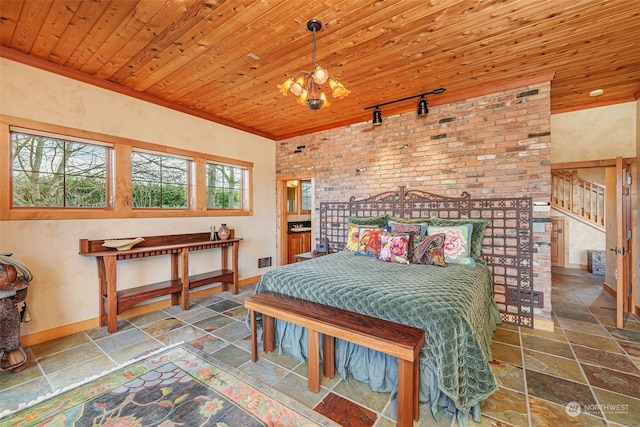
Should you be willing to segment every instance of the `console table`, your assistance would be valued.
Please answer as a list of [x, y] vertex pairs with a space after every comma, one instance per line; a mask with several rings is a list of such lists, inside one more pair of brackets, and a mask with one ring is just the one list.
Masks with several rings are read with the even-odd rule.
[[[178, 305], [182, 296], [182, 310], [189, 309], [189, 290], [204, 285], [221, 282], [225, 291], [229, 284], [233, 285], [233, 293], [238, 294], [238, 253], [240, 238], [235, 238], [232, 229], [230, 239], [210, 241], [210, 232], [155, 236], [142, 236], [145, 240], [129, 250], [120, 251], [102, 246], [104, 239], [95, 240], [79, 239], [79, 255], [96, 257], [100, 290], [100, 326], [107, 325], [109, 333], [117, 331], [117, 315], [145, 300], [171, 294], [171, 305]], [[155, 256], [170, 255], [171, 275], [170, 280], [121, 290], [117, 290], [117, 261]], [[189, 277], [189, 251], [216, 249], [221, 249], [221, 269], [195, 275]], [[231, 269], [229, 267], [229, 248], [233, 253]]]

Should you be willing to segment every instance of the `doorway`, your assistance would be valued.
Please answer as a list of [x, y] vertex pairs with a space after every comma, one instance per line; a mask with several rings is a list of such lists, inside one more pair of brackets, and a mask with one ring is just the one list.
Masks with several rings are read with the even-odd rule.
[[[605, 255], [605, 276], [603, 280], [603, 289], [617, 298], [617, 322], [619, 326], [625, 312], [638, 312], [637, 289], [637, 268], [638, 256], [631, 249], [637, 246], [637, 202], [637, 184], [630, 178], [637, 175], [636, 158], [627, 159], [619, 158], [609, 160], [556, 164], [552, 165], [552, 171], [563, 170], [579, 170], [587, 175], [589, 170], [600, 169], [605, 170], [606, 206], [605, 243], [603, 248]], [[584, 244], [575, 245], [575, 236], [569, 236], [568, 229], [569, 224], [566, 220], [562, 229], [563, 239], [560, 238], [557, 227], [552, 218], [551, 256], [552, 265], [560, 261], [559, 247], [553, 245], [565, 240], [564, 267], [585, 268], [576, 263], [570, 254], [575, 258], [575, 249], [593, 249]], [[562, 213], [556, 206], [555, 209]], [[575, 234], [576, 230], [571, 230]]]
[[315, 194], [315, 177], [311, 175], [304, 176], [291, 176], [279, 177], [277, 181], [278, 231], [278, 258], [277, 265], [285, 265], [296, 261], [295, 255], [311, 251], [313, 246], [315, 226], [314, 214]]

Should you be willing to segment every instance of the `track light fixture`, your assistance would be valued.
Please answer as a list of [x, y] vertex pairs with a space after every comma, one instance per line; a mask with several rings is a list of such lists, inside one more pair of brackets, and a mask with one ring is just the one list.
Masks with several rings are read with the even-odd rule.
[[371, 106], [365, 108], [365, 110], [373, 108], [373, 125], [378, 125], [382, 124], [382, 112], [380, 107], [382, 106], [391, 104], [419, 97], [421, 99], [418, 101], [417, 112], [417, 116], [424, 116], [429, 113], [428, 102], [426, 95], [443, 93], [445, 90], [445, 88], [439, 88], [428, 92], [383, 103], [378, 104]]
[[347, 89], [325, 69], [318, 65], [316, 61], [316, 32], [321, 30], [322, 24], [318, 19], [312, 19], [307, 22], [307, 29], [313, 33], [313, 72], [301, 71], [281, 84], [277, 86], [282, 94], [286, 96], [289, 92], [298, 97], [298, 104], [307, 105], [309, 109], [316, 110], [330, 105], [325, 94], [320, 85], [328, 82], [332, 92], [333, 97], [341, 99], [348, 95], [351, 92]]
[[375, 125], [377, 126], [382, 124], [382, 114], [381, 109], [377, 106], [376, 106], [373, 112], [373, 125]]
[[417, 115], [420, 116], [427, 115], [429, 112], [427, 99], [423, 95], [419, 101], [418, 100], [418, 104]]

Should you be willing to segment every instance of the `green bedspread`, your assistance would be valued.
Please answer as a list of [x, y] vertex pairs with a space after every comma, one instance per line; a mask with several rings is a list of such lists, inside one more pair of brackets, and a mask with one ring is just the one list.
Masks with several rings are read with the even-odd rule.
[[[490, 270], [481, 263], [474, 267], [451, 264], [447, 267], [390, 263], [348, 252], [339, 252], [331, 255], [277, 268], [263, 275], [255, 292], [272, 291], [421, 328], [426, 331], [426, 342], [421, 354], [421, 365], [425, 371], [432, 371], [435, 375], [433, 381], [421, 373], [421, 383], [437, 382], [437, 388], [448, 397], [463, 414], [479, 415], [479, 404], [497, 389], [497, 384], [488, 362], [491, 358], [490, 347], [492, 334], [500, 318], [493, 296]], [[421, 384], [421, 400], [441, 399], [438, 393], [423, 388], [429, 384]], [[436, 405], [445, 406], [441, 402], [430, 402], [436, 416]]]

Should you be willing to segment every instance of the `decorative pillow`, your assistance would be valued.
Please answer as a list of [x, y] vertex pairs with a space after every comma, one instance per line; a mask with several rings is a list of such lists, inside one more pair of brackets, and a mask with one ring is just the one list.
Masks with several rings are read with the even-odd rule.
[[434, 218], [431, 225], [438, 226], [451, 226], [467, 224], [471, 224], [473, 228], [472, 234], [470, 239], [471, 243], [469, 255], [476, 260], [481, 260], [482, 244], [485, 230], [492, 221], [489, 219], [448, 219]]
[[421, 226], [421, 230], [420, 234], [425, 235], [427, 234], [427, 226], [433, 225], [432, 220], [435, 218], [409, 218], [411, 219], [395, 217], [392, 216], [387, 219], [390, 226], [392, 222], [403, 224], [408, 224], [419, 225]]
[[470, 240], [473, 228], [472, 224], [467, 223], [465, 224], [445, 227], [433, 226], [428, 226], [428, 235], [438, 234], [441, 233], [446, 235], [444, 250], [445, 258], [447, 263], [451, 263], [462, 264], [471, 266], [475, 266], [475, 261], [469, 256], [470, 250]]
[[377, 258], [379, 256], [381, 248], [381, 234], [389, 229], [386, 228], [369, 228], [365, 229], [361, 229], [360, 232], [358, 249], [356, 250], [355, 255], [359, 255], [375, 257]]
[[375, 217], [351, 217], [347, 220], [349, 224], [367, 226], [381, 227], [386, 226], [389, 218], [388, 214]]
[[393, 262], [404, 264], [409, 264], [409, 249], [411, 234], [409, 233], [404, 233], [382, 232], [380, 236], [381, 240], [381, 249], [378, 258], [380, 261]]
[[426, 234], [427, 223], [419, 224], [400, 223], [390, 220], [388, 224], [392, 233], [408, 233], [412, 232], [417, 235], [422, 234]]
[[447, 267], [444, 250], [446, 235], [441, 233], [437, 233], [429, 236], [415, 235], [413, 241], [413, 251], [411, 259], [411, 262], [415, 264], [425, 264]]
[[375, 228], [375, 226], [367, 226], [353, 225], [349, 225], [347, 236], [347, 240], [345, 250], [351, 252], [355, 252], [358, 250], [360, 233], [361, 233], [361, 229]]

